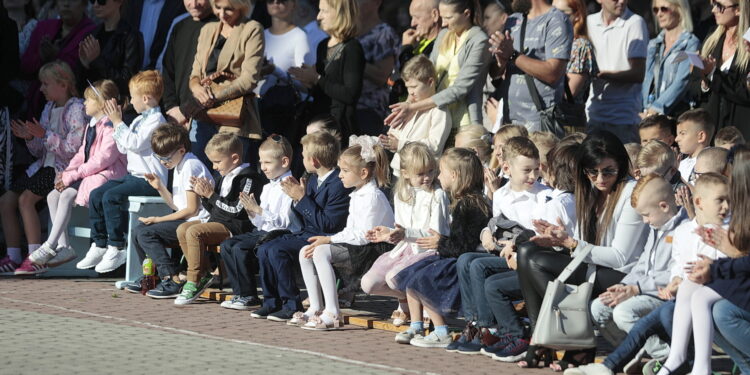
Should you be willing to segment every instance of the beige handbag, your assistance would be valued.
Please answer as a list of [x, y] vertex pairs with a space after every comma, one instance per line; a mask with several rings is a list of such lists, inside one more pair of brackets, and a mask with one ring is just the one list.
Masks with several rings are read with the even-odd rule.
[[[246, 108], [245, 96], [241, 96], [237, 98], [215, 103], [213, 107], [206, 110], [206, 115], [210, 121], [220, 126], [242, 127]], [[215, 82], [220, 80], [227, 81], [233, 81], [236, 77], [228, 72], [216, 72], [208, 77], [204, 78], [200, 84], [210, 88], [211, 93], [220, 86]]]
[[532, 337], [531, 344], [554, 349], [567, 350], [592, 348], [596, 345], [589, 305], [593, 287], [593, 277], [580, 285], [570, 285], [565, 283], [569, 276], [579, 267], [583, 260], [593, 250], [593, 245], [587, 244], [581, 252], [577, 254], [554, 281], [548, 282], [544, 298]]

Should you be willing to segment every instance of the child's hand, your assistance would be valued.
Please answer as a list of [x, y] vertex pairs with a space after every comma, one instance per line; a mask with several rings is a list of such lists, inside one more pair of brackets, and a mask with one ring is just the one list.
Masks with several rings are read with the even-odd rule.
[[150, 225], [155, 224], [159, 222], [160, 217], [141, 217], [140, 216], [139, 221], [146, 225]]
[[193, 188], [192, 190], [198, 195], [204, 198], [209, 198], [213, 193], [213, 187], [207, 178], [204, 178], [193, 176], [190, 177], [190, 182]]
[[66, 185], [61, 181], [63, 180], [60, 180], [56, 182], [54, 187], [57, 191], [62, 192], [66, 187]]
[[483, 247], [489, 252], [497, 249], [497, 243], [496, 243], [492, 234], [490, 230], [483, 230], [480, 234], [480, 240]]
[[713, 262], [713, 259], [707, 257], [699, 253], [700, 260], [693, 262], [689, 262], [688, 265], [691, 268], [687, 271], [689, 280], [694, 282], [698, 284], [708, 284], [711, 280], [710, 266]]
[[116, 126], [122, 122], [122, 110], [118, 103], [117, 103], [116, 99], [111, 99], [106, 101], [103, 109], [106, 116], [108, 117], [112, 124]]
[[162, 187], [163, 189], [163, 185], [160, 179], [156, 174], [148, 173], [144, 175], [144, 176], [147, 181], [151, 187], [153, 187], [156, 191], [161, 190]]
[[659, 298], [666, 300], [670, 300], [676, 297], [677, 292], [680, 284], [682, 280], [680, 277], [675, 277], [666, 287], [658, 289], [659, 293]]
[[491, 193], [495, 191], [500, 188], [500, 183], [501, 181], [497, 174], [489, 168], [484, 168], [484, 182], [487, 187]]
[[496, 123], [497, 119], [499, 103], [497, 99], [490, 97], [485, 104], [485, 110], [489, 119], [491, 124], [492, 124]]
[[281, 181], [281, 185], [282, 191], [286, 194], [296, 202], [300, 201], [304, 196], [306, 188], [306, 182], [308, 182], [304, 178], [299, 181], [292, 176], [290, 176], [285, 179]]
[[258, 204], [255, 198], [253, 193], [249, 194], [249, 195], [243, 192], [240, 192], [240, 201], [243, 205], [247, 213], [253, 217], [256, 215], [259, 215], [263, 213], [262, 208]]
[[514, 254], [514, 245], [512, 241], [505, 240], [501, 240], [496, 243], [502, 247], [502, 249], [500, 252], [500, 256], [507, 260]]
[[428, 229], [431, 235], [432, 236], [419, 238], [416, 242], [418, 246], [424, 249], [438, 249], [439, 240], [443, 237], [439, 233], [432, 229]]
[[387, 242], [389, 238], [391, 231], [388, 227], [382, 226], [376, 226], [376, 227], [366, 232], [365, 237], [368, 241], [373, 242]]
[[33, 118], [32, 121], [27, 121], [25, 124], [28, 133], [37, 138], [44, 138], [46, 134], [46, 131], [37, 120], [36, 118]]
[[387, 133], [389, 134], [382, 134], [378, 137], [384, 148], [389, 151], [394, 152], [394, 153], [398, 151], [398, 146], [399, 142], [398, 138], [391, 133]]
[[315, 250], [318, 246], [331, 243], [330, 237], [326, 236], [314, 236], [307, 239], [310, 245], [306, 246], [304, 254], [304, 258], [311, 258]]
[[25, 123], [19, 120], [11, 120], [11, 128], [12, 132], [15, 136], [28, 141], [33, 139], [33, 135], [29, 133]]
[[395, 228], [390, 234], [387, 241], [388, 242], [392, 244], [396, 244], [402, 241], [405, 237], [405, 229], [401, 226], [399, 224], [395, 224]]
[[599, 297], [602, 303], [609, 307], [614, 307], [618, 305], [624, 301], [638, 294], [638, 287], [634, 285], [626, 285], [618, 284], [612, 286], [608, 288], [606, 292], [602, 293]]
[[506, 262], [509, 268], [513, 270], [517, 270], [517, 253], [513, 253], [510, 257], [506, 259]]

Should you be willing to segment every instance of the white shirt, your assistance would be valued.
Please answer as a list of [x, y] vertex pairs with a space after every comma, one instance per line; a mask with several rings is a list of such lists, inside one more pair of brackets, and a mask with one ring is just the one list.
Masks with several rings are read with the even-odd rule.
[[[187, 191], [193, 191], [193, 187], [190, 181], [191, 176], [207, 178], [213, 183], [213, 179], [210, 172], [200, 160], [192, 153], [188, 152], [174, 169], [173, 175], [172, 200], [178, 211], [187, 208]], [[199, 220], [204, 220], [209, 218], [209, 213], [205, 209], [202, 204], [198, 203], [200, 210], [196, 216], [188, 219], [188, 221]]]
[[697, 158], [691, 157], [687, 157], [680, 162], [678, 169], [683, 179], [687, 182], [693, 184], [689, 180], [695, 166]]
[[542, 199], [535, 209], [533, 218], [544, 220], [552, 224], [557, 225], [558, 217], [562, 221], [567, 233], [572, 234], [574, 233], [576, 222], [576, 215], [575, 198], [573, 193], [563, 191], [558, 189], [547, 190], [542, 193]]
[[295, 215], [291, 212], [292, 202], [292, 198], [283, 192], [281, 188], [281, 181], [286, 178], [292, 175], [288, 170], [287, 172], [263, 186], [260, 198], [260, 205], [264, 213], [255, 216], [251, 218], [252, 224], [259, 230], [268, 232], [281, 229], [287, 229], [294, 233], [301, 229], [301, 224]]
[[147, 67], [150, 62], [150, 50], [154, 40], [161, 11], [165, 3], [165, 0], [144, 0], [139, 28], [143, 37], [144, 47], [143, 68]]
[[370, 242], [365, 237], [367, 232], [377, 226], [383, 226], [392, 227], [394, 224], [394, 214], [392, 209], [386, 196], [377, 186], [373, 178], [361, 187], [350, 194], [349, 214], [347, 218], [346, 226], [342, 231], [331, 236], [331, 243], [343, 243], [362, 246]]
[[235, 177], [245, 168], [249, 167], [251, 165], [248, 163], [244, 163], [234, 169], [225, 175], [223, 179], [221, 180], [220, 193], [219, 195], [226, 198], [231, 191], [232, 183]]
[[313, 66], [315, 62], [311, 58], [307, 35], [302, 29], [296, 27], [285, 33], [280, 35], [272, 34], [269, 29], [264, 30], [265, 44], [264, 55], [269, 62], [274, 64], [275, 68], [274, 72], [265, 77], [264, 81], [260, 83], [258, 91], [261, 97], [272, 87], [276, 85], [281, 81], [283, 85], [287, 85], [290, 79], [288, 69], [292, 67], [300, 67], [303, 63], [309, 66]]
[[317, 182], [317, 187], [320, 188], [325, 181], [336, 169], [333, 169], [321, 177], [318, 177]]
[[[600, 71], [622, 71], [631, 69], [628, 59], [646, 58], [649, 39], [647, 27], [643, 18], [626, 9], [622, 16], [609, 25], [604, 25], [602, 12], [592, 14], [587, 17], [588, 35], [593, 45], [597, 65]], [[639, 112], [641, 111], [642, 103], [641, 83], [623, 83], [600, 79], [594, 79], [591, 85], [591, 91], [587, 105], [587, 114], [589, 119], [594, 121], [620, 125], [634, 125], [640, 122]]]
[[122, 153], [127, 155], [127, 167], [129, 174], [141, 178], [147, 173], [154, 173], [158, 175], [162, 181], [166, 181], [167, 175], [166, 168], [153, 156], [153, 152], [151, 146], [151, 136], [154, 130], [161, 124], [167, 122], [158, 106], [145, 111], [133, 120], [129, 127], [123, 122], [115, 125], [113, 134], [118, 150]]
[[684, 222], [675, 229], [672, 244], [672, 252], [673, 266], [670, 273], [670, 281], [675, 277], [681, 277], [683, 280], [688, 279], [685, 270], [687, 263], [699, 260], [698, 255], [703, 255], [714, 260], [727, 257], [727, 256], [718, 250], [704, 243], [700, 237], [695, 231], [699, 225], [696, 219]]
[[410, 203], [399, 200], [398, 194], [394, 191], [395, 223], [405, 228], [405, 238], [394, 247], [390, 254], [391, 258], [396, 258], [409, 246], [414, 254], [429, 251], [419, 247], [416, 243], [417, 239], [430, 236], [429, 229], [433, 230], [444, 236], [450, 235], [450, 202], [448, 196], [443, 190], [438, 188], [433, 191], [428, 191], [411, 187], [415, 199]]
[[509, 182], [502, 187], [494, 192], [492, 200], [493, 204], [493, 218], [503, 214], [508, 219], [516, 222], [528, 229], [533, 229], [532, 219], [535, 219], [534, 214], [537, 207], [540, 203], [544, 203], [546, 193], [550, 188], [536, 181], [529, 190], [520, 192], [514, 191], [510, 188], [511, 183]]
[[[406, 124], [403, 128], [389, 130], [398, 140], [398, 152], [409, 142], [420, 142], [428, 146], [434, 155], [441, 155], [451, 129], [451, 118], [445, 110], [436, 107], [428, 111], [419, 112], [410, 120]], [[400, 176], [400, 155], [396, 152], [390, 165], [394, 175]]]
[[309, 47], [310, 55], [310, 61], [317, 62], [317, 48], [320, 42], [329, 37], [318, 25], [317, 21], [313, 20], [304, 27], [303, 29], [307, 35], [307, 39]]

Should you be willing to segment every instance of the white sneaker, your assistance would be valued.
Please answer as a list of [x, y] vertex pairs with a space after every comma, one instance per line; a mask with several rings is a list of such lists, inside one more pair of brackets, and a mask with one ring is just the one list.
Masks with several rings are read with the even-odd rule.
[[95, 243], [92, 243], [90, 248], [83, 260], [82, 260], [76, 264], [76, 268], [81, 269], [89, 269], [94, 267], [101, 262], [102, 258], [108, 249], [105, 248], [97, 247]]
[[77, 258], [77, 255], [72, 247], [68, 246], [64, 246], [56, 248], [56, 256], [51, 259], [46, 264], [51, 267], [56, 267], [73, 260]]
[[110, 272], [116, 269], [125, 263], [127, 255], [125, 250], [120, 250], [119, 248], [112, 246], [108, 246], [106, 251], [100, 262], [96, 265], [95, 270], [98, 273], [105, 273]]
[[57, 252], [47, 243], [45, 242], [37, 249], [29, 254], [30, 261], [37, 265], [43, 266], [48, 264], [47, 263], [56, 256], [57, 256]]
[[402, 344], [410, 344], [411, 340], [417, 337], [421, 337], [424, 335], [424, 331], [415, 331], [410, 328], [397, 334], [395, 337], [395, 342]]
[[449, 335], [440, 335], [433, 331], [433, 332], [426, 336], [416, 336], [410, 340], [410, 344], [414, 346], [426, 348], [444, 348], [448, 346], [452, 341], [452, 337]]
[[564, 370], [563, 375], [614, 375], [613, 371], [604, 365], [600, 363], [590, 363], [592, 364], [583, 365], [576, 368], [572, 368]]

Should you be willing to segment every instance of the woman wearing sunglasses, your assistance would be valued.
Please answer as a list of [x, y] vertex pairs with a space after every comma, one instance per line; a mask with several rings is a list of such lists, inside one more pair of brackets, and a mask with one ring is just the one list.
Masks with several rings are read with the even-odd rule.
[[[622, 279], [643, 250], [647, 237], [647, 227], [630, 203], [635, 182], [628, 176], [629, 164], [628, 154], [619, 139], [612, 133], [603, 131], [593, 133], [584, 140], [578, 152], [575, 189], [576, 213], [576, 228], [574, 233], [568, 233], [563, 226], [543, 221], [534, 221], [537, 236], [519, 246], [517, 258], [519, 279], [533, 330], [540, 311], [547, 284], [559, 275], [577, 252], [583, 250], [588, 243], [594, 246], [592, 251], [567, 280], [567, 284], [580, 284], [587, 281], [592, 271], [596, 270], [592, 295], [594, 298]], [[593, 362], [596, 348], [580, 351], [567, 350], [562, 360], [550, 366], [556, 371]], [[535, 367], [540, 357], [552, 357], [549, 351], [538, 351], [530, 345], [526, 362], [518, 365]], [[572, 253], [553, 251], [552, 246], [567, 248]]]
[[131, 77], [139, 71], [143, 57], [143, 40], [142, 35], [138, 29], [131, 26], [121, 18], [121, 8], [124, 0], [89, 0], [95, 17], [102, 21], [93, 32], [81, 41], [78, 48], [78, 58], [84, 70], [80, 80], [85, 83], [87, 79], [92, 82], [104, 79], [109, 79], [115, 82], [121, 95], [128, 95], [128, 83]]
[[718, 27], [704, 42], [701, 52], [704, 64], [702, 72], [701, 88], [704, 94], [704, 101], [707, 102], [706, 108], [712, 115], [716, 124], [721, 127], [734, 126], [738, 128], [746, 138], [750, 135], [750, 126], [745, 122], [750, 114], [750, 92], [747, 84], [750, 71], [750, 51], [743, 47], [743, 35], [750, 25], [750, 2], [742, 0], [712, 0], [712, 11]]
[[692, 52], [697, 51], [700, 45], [699, 39], [692, 33], [693, 27], [690, 8], [686, 0], [654, 0], [652, 9], [658, 25], [661, 30], [657, 37], [651, 40], [648, 44], [645, 79], [642, 86], [643, 106], [642, 118], [657, 114], [664, 114], [675, 117], [689, 108], [688, 86], [691, 70], [691, 64], [689, 60], [676, 61], [679, 54], [687, 51]]

